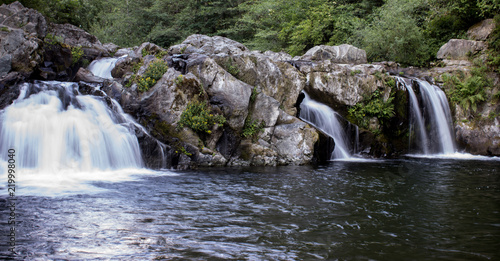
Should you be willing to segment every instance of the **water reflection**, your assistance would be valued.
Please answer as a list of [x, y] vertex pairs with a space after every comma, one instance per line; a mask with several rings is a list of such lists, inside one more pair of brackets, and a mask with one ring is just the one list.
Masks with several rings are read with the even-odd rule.
[[[470, 161], [419, 159], [406, 159], [393, 161], [367, 162], [333, 162], [328, 165], [313, 167], [309, 166], [239, 169], [211, 169], [164, 175], [145, 175], [130, 181], [95, 181], [89, 184], [103, 192], [53, 196], [24, 196], [20, 198], [19, 251], [23, 259], [106, 259], [127, 260], [178, 259], [207, 260], [247, 259], [254, 260], [308, 260], [323, 259], [400, 260], [441, 259], [448, 260], [477, 259], [494, 260], [499, 258], [497, 247], [500, 239], [500, 167], [497, 161]], [[7, 212], [2, 210], [0, 219], [4, 222]]]

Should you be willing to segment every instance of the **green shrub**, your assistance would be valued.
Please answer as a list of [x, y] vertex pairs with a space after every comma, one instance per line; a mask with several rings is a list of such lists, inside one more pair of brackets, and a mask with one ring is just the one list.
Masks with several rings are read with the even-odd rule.
[[354, 75], [359, 74], [363, 72], [360, 70], [353, 70], [355, 71], [351, 71], [350, 74], [352, 76], [356, 76]]
[[182, 74], [178, 76], [175, 81], [175, 84], [179, 86], [180, 85], [184, 82], [184, 78]]
[[250, 99], [251, 103], [255, 102], [256, 98], [259, 93], [258, 94], [257, 86], [255, 86], [252, 90], [252, 91]]
[[59, 36], [55, 36], [49, 33], [45, 36], [44, 41], [45, 42], [52, 45], [60, 44], [64, 42], [64, 40], [63, 38]]
[[226, 62], [225, 67], [226, 71], [228, 72], [235, 77], [236, 77], [239, 72], [239, 70], [237, 66], [233, 65], [233, 60], [231, 59]]
[[151, 62], [148, 67], [144, 73], [141, 77], [135, 77], [134, 80], [138, 85], [138, 89], [141, 93], [142, 92], [148, 91], [151, 87], [155, 85], [158, 80], [163, 76], [168, 69], [168, 64], [161, 60], [156, 60], [152, 62]]
[[73, 66], [75, 64], [83, 57], [84, 53], [81, 47], [72, 47], [71, 50], [72, 58], [72, 62]]
[[215, 115], [209, 110], [206, 102], [193, 101], [187, 106], [186, 110], [183, 111], [178, 125], [180, 128], [187, 127], [191, 128], [194, 131], [200, 133], [206, 133], [210, 134], [212, 127], [216, 124], [223, 125], [226, 121], [223, 115]]
[[382, 123], [387, 120], [395, 116], [395, 111], [393, 101], [394, 97], [391, 95], [385, 103], [379, 90], [375, 90], [370, 97], [366, 98], [361, 102], [353, 106], [348, 110], [349, 118], [357, 123], [360, 127], [364, 128], [368, 127], [369, 118], [374, 117], [378, 118], [379, 122]]
[[471, 70], [471, 74], [468, 77], [463, 74], [457, 76], [457, 75], [444, 74], [442, 77], [446, 88], [446, 91], [451, 102], [458, 104], [466, 111], [472, 110], [475, 113], [477, 109], [477, 105], [486, 100], [486, 94], [485, 89], [489, 87], [492, 83], [485, 73], [486, 67], [476, 67]]
[[256, 120], [253, 120], [249, 118], [251, 117], [247, 117], [241, 134], [244, 138], [248, 138], [253, 137], [265, 128], [265, 124], [262, 120], [260, 123]]

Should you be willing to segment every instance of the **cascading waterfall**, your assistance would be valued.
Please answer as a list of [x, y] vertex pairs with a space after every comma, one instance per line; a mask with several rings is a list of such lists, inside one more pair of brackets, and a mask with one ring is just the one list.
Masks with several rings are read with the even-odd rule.
[[[436, 154], [451, 154], [456, 152], [454, 137], [451, 126], [452, 126], [451, 114], [446, 96], [442, 90], [437, 86], [433, 85], [426, 81], [415, 79], [412, 80], [396, 77], [398, 83], [404, 85], [408, 91], [410, 99], [411, 117], [410, 133], [415, 133], [415, 138], [421, 153], [425, 155]], [[413, 82], [417, 83], [420, 93], [420, 98], [419, 100], [413, 89], [412, 84]]]
[[37, 171], [55, 171], [67, 169], [76, 171], [107, 170], [126, 168], [142, 168], [143, 164], [138, 142], [128, 121], [122, 111], [113, 111], [106, 106], [104, 98], [86, 95], [79, 95], [77, 83], [54, 82], [45, 82], [25, 83], [20, 86], [22, 90], [20, 95], [14, 103], [0, 112], [0, 142], [1, 146], [0, 155], [4, 161], [7, 157], [6, 153], [9, 148], [15, 148], [18, 153], [17, 163], [19, 168], [30, 169]]
[[[335, 143], [335, 147], [331, 159], [346, 159], [351, 158], [351, 154], [354, 150], [354, 146], [350, 145], [349, 135], [344, 128], [342, 123], [338, 120], [342, 117], [328, 106], [312, 100], [304, 91], [303, 93], [305, 97], [300, 105], [300, 118], [314, 126], [333, 138]], [[355, 131], [357, 134], [357, 125]], [[357, 142], [357, 137], [355, 139]]]
[[94, 60], [88, 67], [89, 72], [90, 71], [96, 76], [103, 78], [109, 79], [113, 79], [112, 75], [111, 74], [112, 69], [114, 68], [118, 60], [126, 56], [121, 56], [123, 57], [115, 58], [116, 57], [110, 58], [103, 58], [98, 60]]

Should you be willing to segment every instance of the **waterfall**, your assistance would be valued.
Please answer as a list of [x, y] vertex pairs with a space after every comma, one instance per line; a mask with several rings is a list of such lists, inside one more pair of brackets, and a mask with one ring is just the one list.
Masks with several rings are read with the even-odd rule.
[[121, 56], [123, 57], [115, 58], [103, 58], [98, 60], [94, 60], [88, 67], [89, 72], [90, 71], [96, 76], [103, 78], [109, 79], [113, 79], [113, 78], [111, 74], [112, 69], [114, 68], [118, 60], [126, 56]]
[[[452, 125], [451, 114], [448, 102], [444, 93], [439, 87], [431, 84], [429, 82], [417, 79], [410, 80], [399, 77], [396, 77], [398, 83], [404, 85], [408, 91], [410, 99], [410, 139], [415, 138], [421, 153], [425, 155], [434, 154], [451, 154], [456, 152], [454, 137], [452, 130]], [[413, 89], [412, 83], [416, 83], [418, 87], [420, 95], [419, 100]], [[413, 132], [415, 132], [415, 137], [411, 137]]]
[[[335, 143], [335, 147], [332, 155], [332, 159], [346, 159], [351, 158], [351, 153], [355, 150], [353, 145], [350, 142], [349, 135], [341, 121], [346, 121], [342, 117], [328, 106], [312, 100], [304, 91], [303, 93], [305, 97], [300, 105], [300, 113], [299, 117], [302, 119], [333, 138]], [[355, 126], [355, 131], [357, 134], [357, 126], [347, 123], [348, 126]]]
[[106, 97], [101, 97], [86, 95], [80, 95], [77, 83], [61, 82], [45, 82], [25, 83], [20, 86], [22, 92], [15, 102], [0, 112], [0, 159], [7, 160], [7, 150], [13, 148], [17, 151], [17, 168], [47, 172], [63, 170], [87, 171], [98, 170], [109, 170], [127, 168], [142, 168], [143, 164], [139, 145], [130, 122], [122, 110], [111, 109], [106, 106]]

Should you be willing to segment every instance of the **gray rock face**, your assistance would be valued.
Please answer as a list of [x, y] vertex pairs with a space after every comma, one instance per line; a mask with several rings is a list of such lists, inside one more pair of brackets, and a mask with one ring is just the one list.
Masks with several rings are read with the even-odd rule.
[[460, 60], [467, 60], [469, 56], [477, 53], [485, 49], [486, 45], [484, 42], [480, 41], [467, 40], [459, 39], [452, 39], [440, 48], [437, 54], [437, 59]]
[[34, 68], [42, 61], [42, 57], [36, 52], [40, 46], [41, 42], [38, 38], [29, 37], [22, 29], [9, 29], [9, 32], [0, 31], [0, 57], [4, 57], [3, 59], [7, 61], [9, 55], [11, 58], [11, 70], [18, 71], [28, 76], [32, 73]]
[[[147, 111], [158, 114], [163, 121], [176, 127], [182, 113], [187, 107], [188, 103], [196, 98], [201, 90], [197, 87], [201, 84], [197, 78], [192, 74], [183, 75], [171, 68], [170, 68], [152, 89], [144, 94], [141, 99], [141, 102]], [[182, 76], [182, 84], [175, 80]]]
[[[223, 54], [234, 55], [241, 54], [244, 52], [249, 51], [247, 47], [240, 43], [225, 37], [218, 36], [210, 37], [205, 35], [195, 34], [190, 36], [182, 43], [182, 47], [179, 48], [178, 49], [187, 48], [189, 45], [199, 50], [193, 50], [185, 53], [190, 53], [195, 52], [203, 54], [212, 55]], [[170, 51], [177, 49], [177, 48], [171, 48]]]
[[498, 117], [496, 118], [492, 124], [489, 124], [478, 127], [470, 126], [465, 123], [458, 123], [455, 127], [457, 140], [461, 146], [465, 148], [467, 152], [474, 154], [484, 155], [489, 156], [500, 156], [500, 125]]
[[316, 46], [307, 51], [306, 54], [301, 57], [294, 58], [294, 60], [309, 60], [316, 61], [329, 60], [333, 63], [348, 64], [360, 64], [367, 63], [367, 59], [366, 52], [363, 50], [347, 44], [336, 46], [326, 46], [324, 45]]
[[469, 39], [479, 41], [485, 41], [493, 31], [495, 29], [496, 25], [494, 19], [486, 19], [474, 25], [467, 31], [467, 35]]
[[329, 61], [324, 61], [309, 68], [306, 66], [300, 69], [308, 72], [308, 87], [304, 90], [314, 99], [330, 105], [339, 113], [343, 113], [347, 106], [352, 106], [363, 100], [363, 97], [368, 96], [379, 88], [386, 89], [382, 80], [375, 75], [377, 73], [384, 74], [386, 69], [381, 65], [363, 65], [351, 66], [339, 64], [333, 64]]
[[47, 23], [45, 18], [37, 11], [32, 9], [26, 8], [20, 3], [17, 1], [8, 5], [3, 4], [0, 8], [0, 24], [7, 27], [17, 29], [21, 29], [28, 34], [32, 34], [36, 37], [40, 38], [44, 38], [47, 32]]
[[275, 128], [273, 137], [271, 141], [275, 145], [278, 156], [278, 165], [300, 165], [309, 163], [314, 155], [314, 145], [318, 139], [318, 133], [306, 123], [297, 120], [293, 123], [279, 125]]
[[94, 59], [101, 56], [109, 56], [108, 52], [101, 43], [96, 37], [73, 25], [67, 24], [50, 24], [47, 32], [56, 37], [63, 40], [63, 43], [70, 46], [81, 47], [86, 55]]
[[5, 76], [9, 73], [11, 69], [12, 57], [10, 54], [7, 54], [0, 57], [0, 78], [4, 77]]
[[204, 88], [210, 97], [210, 103], [219, 107], [224, 113], [228, 121], [229, 126], [236, 130], [241, 130], [248, 114], [249, 103], [252, 90], [251, 86], [237, 79], [227, 72], [212, 59], [207, 57], [200, 63], [195, 64], [188, 68], [188, 71], [192, 73], [200, 79]]

